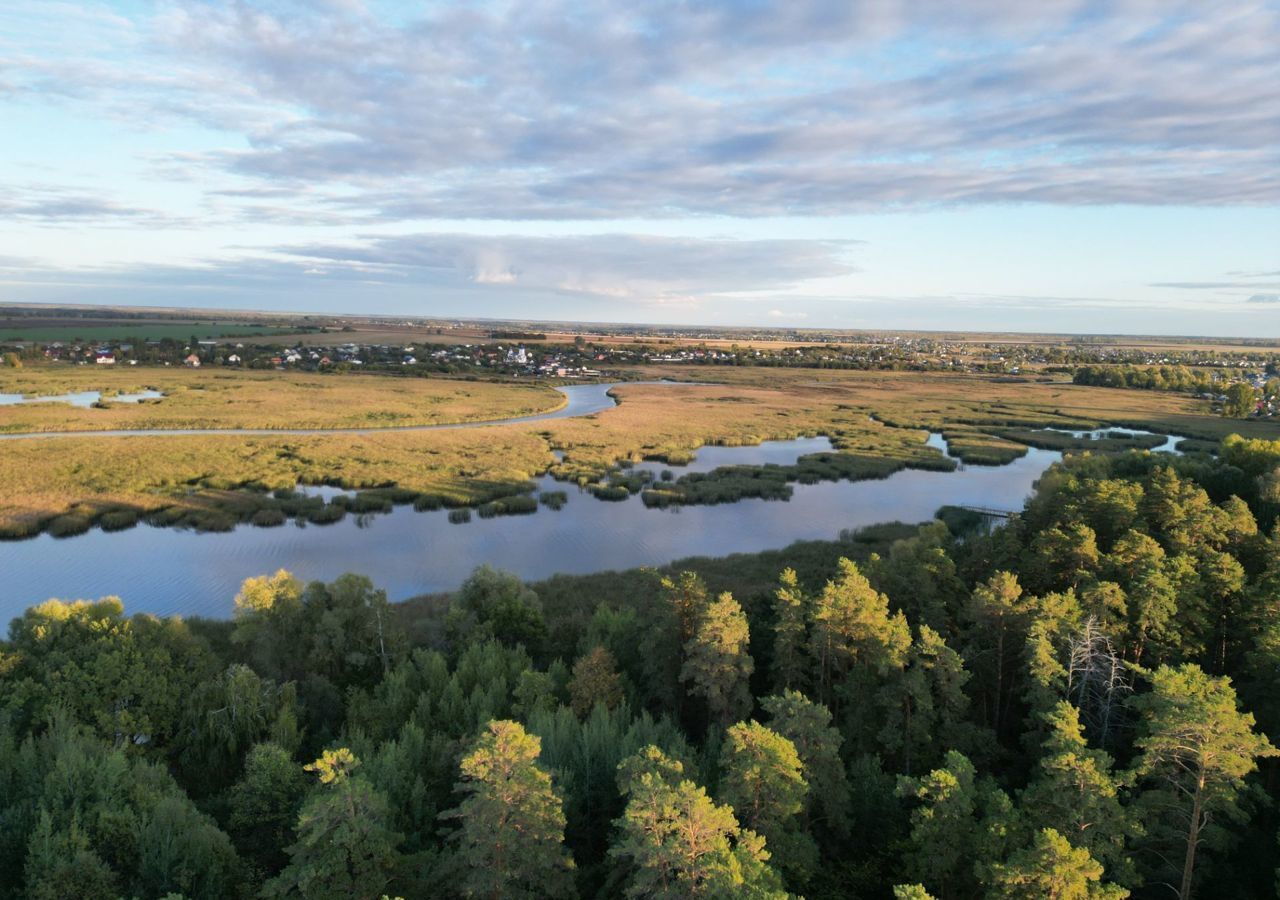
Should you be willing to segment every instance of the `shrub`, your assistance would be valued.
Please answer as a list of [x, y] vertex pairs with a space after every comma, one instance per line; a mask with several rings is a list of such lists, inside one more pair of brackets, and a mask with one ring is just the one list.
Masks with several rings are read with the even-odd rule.
[[332, 503], [306, 511], [307, 520], [315, 524], [330, 524], [341, 520], [347, 514], [344, 506], [336, 503]]
[[275, 527], [283, 525], [287, 519], [286, 515], [281, 509], [275, 508], [264, 508], [255, 513], [251, 519], [251, 523], [258, 527]]
[[135, 526], [138, 521], [138, 513], [130, 509], [110, 510], [103, 514], [99, 520], [100, 527], [105, 531], [115, 531], [124, 530]]
[[627, 499], [632, 495], [626, 486], [620, 485], [596, 484], [590, 484], [587, 489], [598, 499], [609, 501], [622, 501]]
[[481, 518], [492, 518], [499, 515], [528, 514], [536, 511], [538, 503], [532, 496], [522, 495], [493, 501], [481, 505], [477, 511]]
[[542, 492], [539, 496], [539, 501], [545, 506], [553, 510], [560, 510], [567, 503], [568, 497], [567, 492], [558, 490]]
[[75, 514], [66, 514], [52, 520], [47, 527], [47, 531], [55, 537], [67, 537], [81, 534], [89, 530], [92, 524], [91, 520], [87, 517]]

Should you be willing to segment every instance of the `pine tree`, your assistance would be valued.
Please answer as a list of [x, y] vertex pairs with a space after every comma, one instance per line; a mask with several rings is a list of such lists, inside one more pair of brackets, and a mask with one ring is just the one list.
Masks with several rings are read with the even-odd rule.
[[510, 721], [491, 721], [471, 752], [462, 758], [460, 767], [464, 779], [456, 788], [468, 796], [457, 808], [442, 815], [459, 820], [461, 828], [455, 834], [458, 860], [463, 869], [462, 894], [472, 897], [534, 898], [574, 896], [573, 861], [564, 846], [565, 817], [561, 799], [553, 787], [550, 775], [536, 764], [541, 746], [539, 737], [527, 734], [520, 724]]
[[773, 682], [776, 690], [799, 689], [806, 685], [810, 665], [806, 651], [808, 606], [810, 601], [798, 585], [797, 575], [793, 569], [788, 568], [781, 573], [779, 586], [775, 592], [773, 605], [775, 616], [772, 667]]
[[967, 609], [968, 619], [972, 623], [971, 642], [973, 647], [965, 654], [978, 671], [986, 720], [999, 737], [1012, 699], [1011, 663], [1025, 640], [1028, 617], [1034, 607], [1030, 598], [1025, 597], [1016, 575], [1002, 571], [995, 574], [974, 590]]
[[768, 865], [769, 855], [761, 836], [740, 827], [731, 807], [715, 804], [703, 789], [684, 777], [683, 765], [652, 745], [619, 765], [619, 786], [628, 801], [622, 816], [615, 823], [618, 837], [608, 854], [626, 868], [626, 897], [660, 900], [745, 897], [778, 900], [788, 897], [776, 872]]
[[877, 673], [901, 666], [910, 643], [910, 630], [903, 614], [890, 614], [888, 598], [875, 590], [852, 561], [841, 558], [837, 578], [828, 582], [812, 606], [811, 645], [818, 668], [818, 681], [824, 701], [831, 705], [839, 699], [833, 685], [857, 666]]
[[886, 558], [873, 555], [864, 572], [875, 587], [894, 599], [913, 623], [926, 625], [943, 634], [949, 630], [955, 610], [967, 592], [945, 547], [953, 538], [946, 526], [939, 521], [919, 528], [917, 535], [893, 542]]
[[1152, 692], [1135, 698], [1134, 705], [1143, 717], [1136, 745], [1140, 752], [1135, 774], [1149, 787], [1142, 799], [1157, 838], [1167, 835], [1181, 851], [1180, 870], [1163, 873], [1172, 877], [1180, 900], [1188, 900], [1192, 894], [1200, 845], [1216, 836], [1206, 829], [1218, 820], [1242, 817], [1239, 799], [1245, 777], [1257, 768], [1257, 759], [1278, 754], [1265, 736], [1254, 732], [1254, 717], [1237, 709], [1235, 692], [1227, 678], [1207, 676], [1198, 666], [1187, 664], [1174, 668], [1162, 666], [1151, 674]]
[[961, 753], [949, 750], [942, 766], [919, 778], [899, 777], [898, 794], [919, 801], [910, 816], [910, 835], [904, 860], [906, 872], [945, 899], [974, 893], [979, 874], [986, 872], [992, 861], [1003, 857], [1008, 836], [1015, 828], [1016, 820], [1008, 797], [988, 780], [978, 781], [973, 764]]
[[884, 723], [879, 735], [880, 747], [887, 757], [896, 762], [896, 770], [908, 775], [936, 762], [941, 747], [955, 747], [964, 737], [968, 700], [963, 688], [970, 676], [964, 668], [963, 661], [932, 628], [921, 626], [908, 654], [906, 666], [902, 670], [888, 673], [877, 693], [877, 701], [885, 712]]
[[711, 721], [725, 725], [748, 714], [752, 703], [748, 680], [754, 669], [754, 664], [747, 650], [749, 641], [749, 626], [744, 612], [732, 595], [725, 592], [707, 606], [685, 648], [685, 661], [681, 671], [681, 679], [689, 684], [690, 693], [704, 700]]
[[569, 689], [571, 707], [579, 717], [584, 717], [599, 703], [609, 709], [613, 709], [623, 702], [624, 696], [613, 655], [603, 646], [596, 646], [575, 663]]
[[1107, 868], [1108, 877], [1123, 884], [1132, 884], [1135, 874], [1127, 850], [1128, 839], [1141, 834], [1141, 827], [1120, 800], [1122, 781], [1112, 773], [1113, 760], [1105, 752], [1088, 748], [1076, 708], [1066, 701], [1059, 701], [1046, 716], [1047, 735], [1031, 782], [1020, 798], [1020, 807], [1032, 826], [1054, 830], [1077, 847], [1083, 848]]
[[975, 816], [978, 806], [974, 766], [962, 754], [952, 751], [947, 754], [944, 766], [920, 778], [899, 778], [898, 794], [918, 800], [920, 804], [912, 813], [910, 847], [904, 858], [905, 870], [944, 897], [949, 897], [969, 881], [977, 840]]
[[645, 631], [646, 652], [640, 660], [651, 706], [674, 711], [678, 715], [683, 711], [686, 697], [681, 685], [686, 652], [709, 601], [705, 584], [696, 573], [685, 571], [672, 578], [662, 578], [659, 600], [653, 621]]
[[804, 777], [802, 763], [792, 742], [771, 729], [753, 721], [738, 723], [728, 729], [721, 749], [718, 799], [732, 807], [742, 825], [762, 835], [766, 840], [774, 865], [786, 875], [789, 883], [796, 885], [805, 883], [816, 869], [818, 852], [813, 840], [800, 826], [797, 817], [805, 807], [809, 786]]
[[1074, 846], [1054, 829], [1046, 828], [1036, 832], [1033, 846], [1014, 853], [1007, 863], [994, 865], [995, 882], [989, 897], [1005, 900], [1123, 900], [1129, 895], [1129, 891], [1115, 885], [1102, 883], [1103, 866], [1093, 858], [1086, 849]]
[[400, 861], [397, 848], [402, 838], [387, 827], [390, 815], [386, 798], [361, 777], [353, 774], [360, 764], [348, 748], [325, 751], [319, 759], [303, 768], [318, 775], [320, 786], [302, 808], [296, 828], [297, 840], [289, 849], [290, 864], [264, 887], [264, 896], [282, 898], [304, 897], [308, 900], [374, 900], [382, 895], [396, 876]]
[[839, 837], [847, 836], [850, 825], [850, 788], [840, 752], [842, 739], [838, 730], [831, 725], [832, 715], [826, 707], [810, 700], [796, 691], [787, 691], [780, 695], [763, 698], [761, 705], [770, 718], [770, 728], [791, 741], [803, 766], [803, 776], [811, 788], [805, 798], [807, 819], [818, 823]]
[[664, 578], [661, 583], [663, 604], [673, 615], [677, 624], [679, 645], [683, 645], [693, 637], [703, 612], [709, 601], [706, 585], [698, 574], [688, 571], [683, 571], [674, 578]]
[[936, 900], [936, 898], [925, 889], [923, 885], [919, 884], [894, 885], [893, 890], [894, 900]]
[[1027, 574], [1033, 590], [1052, 591], [1079, 587], [1085, 579], [1097, 571], [1101, 562], [1095, 532], [1087, 525], [1077, 522], [1041, 531], [1034, 539], [1023, 569]]

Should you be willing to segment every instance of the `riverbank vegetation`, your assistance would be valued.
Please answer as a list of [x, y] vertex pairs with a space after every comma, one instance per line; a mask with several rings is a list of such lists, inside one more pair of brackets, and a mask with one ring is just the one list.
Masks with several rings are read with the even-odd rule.
[[[621, 405], [592, 416], [459, 430], [406, 432], [383, 428], [368, 434], [234, 435], [40, 438], [7, 440], [0, 458], [0, 537], [25, 537], [49, 530], [71, 535], [99, 523], [119, 528], [140, 521], [224, 531], [241, 522], [278, 523], [281, 515], [319, 523], [343, 517], [337, 507], [288, 509], [274, 494], [303, 485], [333, 485], [356, 491], [379, 490], [378, 501], [413, 503], [423, 509], [480, 505], [532, 490], [529, 480], [544, 472], [585, 487], [597, 496], [624, 498], [645, 489], [617, 467], [644, 459], [668, 461], [674, 474], [706, 444], [733, 446], [825, 434], [839, 453], [822, 464], [855, 477], [880, 477], [903, 466], [946, 468], [952, 464], [926, 442], [927, 430], [946, 432], [952, 452], [963, 462], [998, 464], [1025, 453], [1025, 445], [1002, 436], [1005, 429], [1092, 429], [1115, 424], [1217, 442], [1235, 429], [1248, 438], [1274, 438], [1280, 429], [1265, 422], [1228, 422], [1209, 414], [1208, 405], [1178, 395], [998, 381], [988, 378], [918, 374], [718, 369], [719, 384], [624, 384], [613, 390]], [[431, 396], [453, 397], [437, 406], [457, 411], [466, 406], [487, 416], [498, 410], [487, 394], [527, 410], [531, 397], [558, 396], [548, 388], [360, 376], [298, 376], [293, 388], [324, 421], [382, 421], [375, 413]], [[202, 393], [270, 397], [273, 382], [242, 372]], [[347, 408], [330, 411], [346, 390], [359, 393]], [[180, 376], [188, 394], [203, 375]], [[659, 374], [688, 378], [690, 372], [676, 368]], [[116, 414], [114, 410], [82, 410], [78, 415]], [[120, 388], [143, 386], [120, 380]]]
[[1275, 891], [1280, 712], [1275, 689], [1280, 657], [1280, 442], [1226, 440], [1219, 455], [1075, 454], [1049, 472], [1022, 514], [990, 533], [959, 515], [922, 527], [888, 526], [763, 554], [689, 561], [668, 569], [558, 577], [534, 584], [482, 567], [455, 593], [393, 606], [367, 577], [304, 585], [285, 572], [244, 582], [231, 622], [127, 616], [119, 599], [42, 603], [14, 621], [0, 649], [0, 897], [165, 897], [203, 898], [400, 896], [765, 897], [1267, 897]]

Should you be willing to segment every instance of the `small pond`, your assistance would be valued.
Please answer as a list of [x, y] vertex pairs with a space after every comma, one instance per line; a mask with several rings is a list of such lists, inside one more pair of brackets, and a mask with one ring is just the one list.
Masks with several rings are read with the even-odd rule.
[[[0, 406], [41, 403], [62, 403], [87, 409], [103, 399], [101, 392], [94, 390], [69, 393], [60, 395], [28, 397], [21, 394], [7, 393], [0, 393]], [[144, 400], [157, 399], [164, 396], [161, 392], [153, 390], [145, 390], [135, 393], [122, 393], [106, 397], [106, 401], [112, 403], [137, 403]]]

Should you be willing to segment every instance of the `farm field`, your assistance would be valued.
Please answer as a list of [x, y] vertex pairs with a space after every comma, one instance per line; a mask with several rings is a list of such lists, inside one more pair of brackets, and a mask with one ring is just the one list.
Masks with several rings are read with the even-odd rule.
[[[602, 482], [619, 462], [653, 458], [677, 463], [705, 444], [739, 445], [825, 433], [855, 471], [881, 472], [904, 466], [937, 466], [945, 460], [925, 443], [928, 430], [946, 431], [962, 455], [968, 449], [977, 463], [1018, 453], [1020, 445], [994, 437], [986, 429], [1123, 425], [1217, 441], [1231, 432], [1275, 439], [1276, 426], [1210, 416], [1207, 404], [1179, 395], [967, 376], [798, 370], [646, 368], [632, 374], [721, 380], [716, 384], [660, 385], [624, 384], [614, 390], [622, 405], [593, 416], [456, 431], [262, 436], [218, 435], [61, 439], [54, 454], [38, 439], [9, 441], [0, 460], [0, 478], [7, 487], [0, 508], [0, 529], [10, 536], [34, 533], [64, 514], [89, 522], [121, 507], [140, 515], [166, 510], [175, 522], [188, 515], [212, 515], [217, 523], [250, 517], [261, 505], [250, 489], [289, 489], [300, 483], [395, 489], [451, 505], [471, 505], [525, 490], [528, 479], [545, 471], [581, 484]], [[548, 406], [559, 396], [546, 387], [373, 376], [282, 376], [271, 373], [173, 373], [169, 382], [111, 372], [118, 390], [153, 385], [174, 395], [150, 409], [40, 409], [38, 421], [49, 429], [107, 414], [113, 426], [156, 427], [156, 410], [173, 401], [163, 420], [178, 428], [220, 421], [226, 427], [307, 422], [317, 428], [453, 420], [465, 413], [482, 420]], [[31, 415], [0, 410], [2, 416]]]
[[169, 339], [185, 341], [194, 336], [199, 339], [288, 334], [288, 330], [273, 325], [236, 322], [173, 322], [169, 321], [155, 322], [108, 319], [97, 320], [55, 319], [34, 322], [24, 318], [0, 318], [0, 341], [79, 342], [94, 342], [128, 340], [156, 340]]

